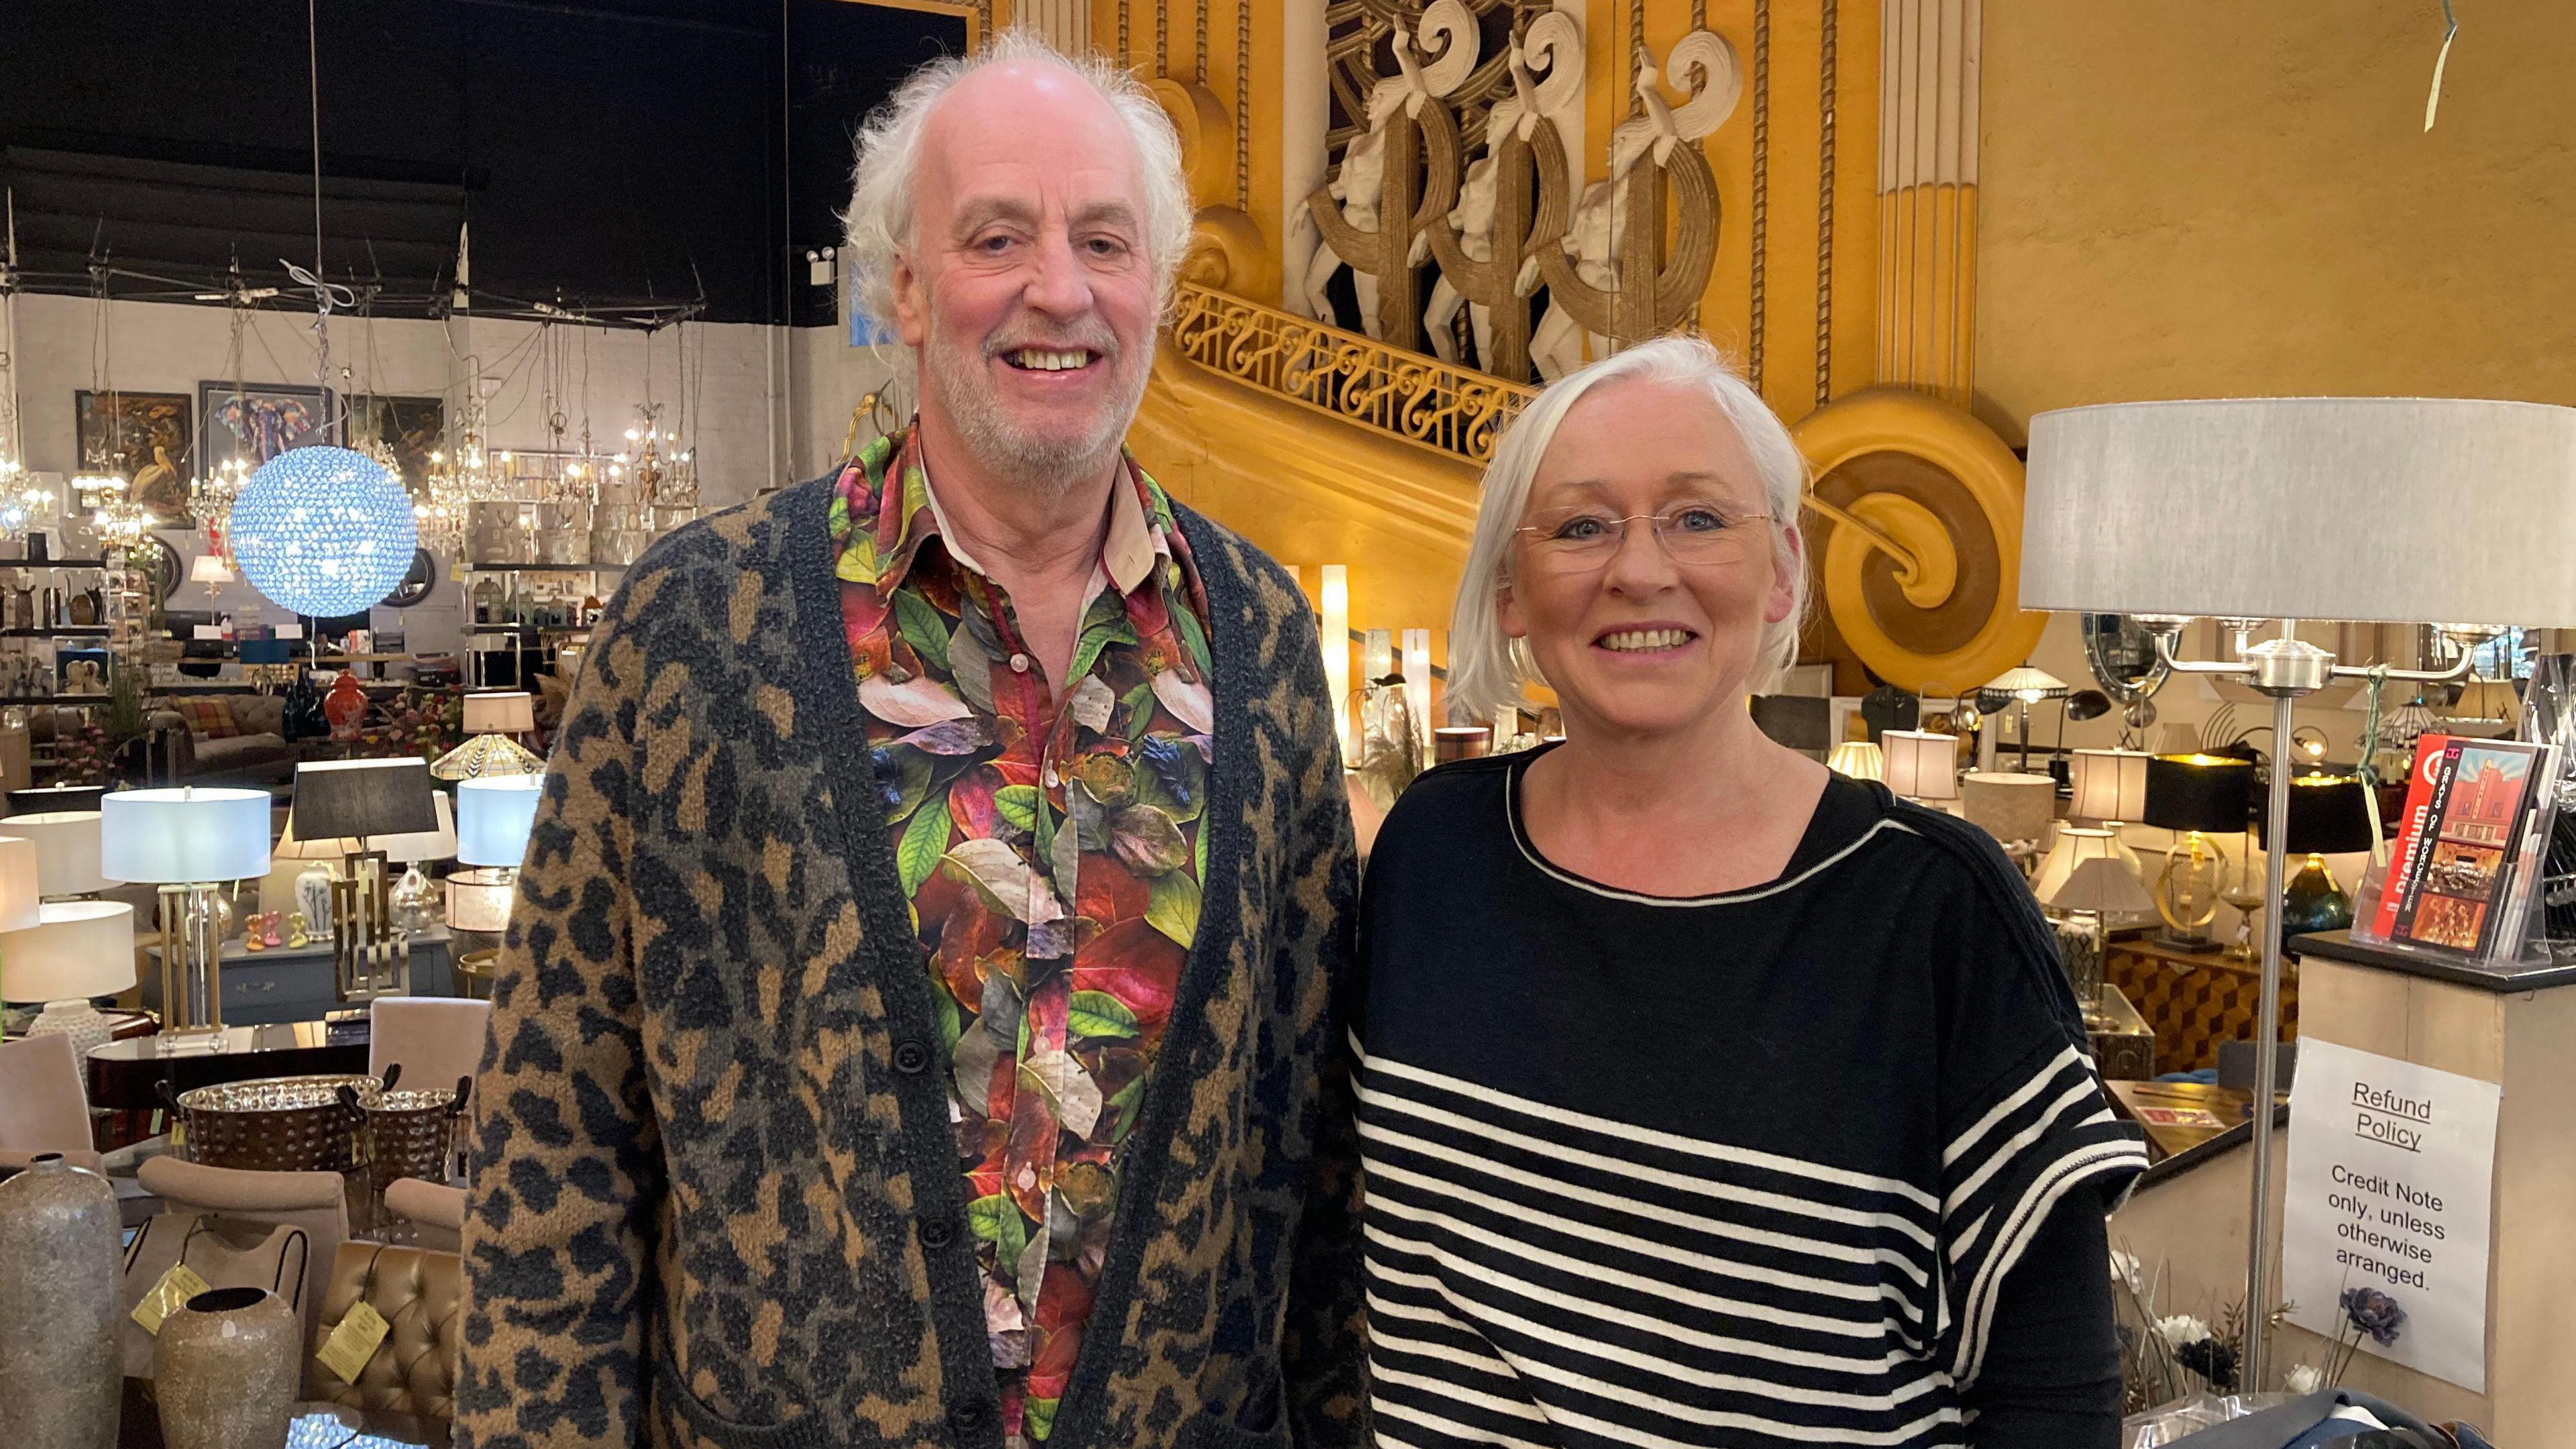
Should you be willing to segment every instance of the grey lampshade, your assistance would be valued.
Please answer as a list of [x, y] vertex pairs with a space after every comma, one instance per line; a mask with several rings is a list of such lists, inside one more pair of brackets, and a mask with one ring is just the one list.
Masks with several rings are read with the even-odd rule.
[[2024, 609], [2334, 620], [2563, 626], [2576, 618], [2576, 408], [2506, 401], [2387, 398], [2274, 398], [2105, 404], [2043, 412], [2031, 418], [2019, 600]]
[[426, 761], [412, 759], [315, 762], [297, 766], [292, 813], [297, 836], [307, 840], [435, 833], [441, 826], [432, 798], [434, 787]]

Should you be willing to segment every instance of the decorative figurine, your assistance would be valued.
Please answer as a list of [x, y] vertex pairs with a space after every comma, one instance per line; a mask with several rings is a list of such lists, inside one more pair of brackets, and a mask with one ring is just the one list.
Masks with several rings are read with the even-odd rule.
[[279, 947], [286, 944], [281, 913], [268, 911], [265, 915], [264, 938], [265, 944], [269, 947]]
[[307, 917], [301, 912], [294, 912], [287, 915], [288, 946], [296, 948], [304, 947], [310, 944], [312, 939], [308, 932]]
[[244, 920], [243, 947], [246, 952], [255, 953], [263, 951], [266, 946], [263, 930], [264, 915], [255, 912]]

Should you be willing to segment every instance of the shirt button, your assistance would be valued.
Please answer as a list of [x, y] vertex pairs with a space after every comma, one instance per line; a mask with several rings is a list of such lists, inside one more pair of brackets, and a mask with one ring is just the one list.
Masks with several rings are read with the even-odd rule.
[[933, 1218], [922, 1223], [919, 1230], [920, 1240], [925, 1247], [934, 1250], [943, 1249], [954, 1239], [955, 1231], [951, 1223], [946, 1218]]
[[897, 1044], [893, 1053], [893, 1063], [898, 1071], [908, 1075], [918, 1074], [929, 1068], [931, 1057], [930, 1049], [923, 1043], [916, 1040], [906, 1040]]
[[1008, 661], [1010, 668], [1016, 673], [1026, 673], [1030, 663], [1028, 656], [1023, 652], [1015, 652]]
[[1051, 763], [1042, 767], [1042, 783], [1049, 788], [1055, 788], [1059, 783], [1059, 777]]

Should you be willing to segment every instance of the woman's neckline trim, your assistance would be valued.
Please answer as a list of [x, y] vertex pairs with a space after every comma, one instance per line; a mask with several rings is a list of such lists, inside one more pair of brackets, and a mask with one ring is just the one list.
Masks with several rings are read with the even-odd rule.
[[[1916, 834], [1910, 826], [1882, 813], [1865, 829], [1826, 856], [1800, 865], [1797, 857], [1804, 853], [1805, 838], [1792, 856], [1791, 869], [1770, 882], [1733, 891], [1686, 897], [1662, 896], [1611, 886], [1556, 865], [1537, 849], [1524, 830], [1521, 815], [1521, 788], [1527, 765], [1542, 751], [1527, 751], [1505, 767], [1502, 809], [1513, 844], [1528, 864], [1555, 881], [1594, 896], [1657, 908], [1696, 908], [1753, 902], [1792, 890], [1853, 855], [1884, 829]], [[1812, 834], [1831, 806], [1834, 787], [1830, 781], [1806, 830]]]

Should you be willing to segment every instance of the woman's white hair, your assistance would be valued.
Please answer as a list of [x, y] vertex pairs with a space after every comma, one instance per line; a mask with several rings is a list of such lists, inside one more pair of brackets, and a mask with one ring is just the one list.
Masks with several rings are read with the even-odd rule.
[[899, 254], [912, 244], [915, 219], [914, 192], [920, 151], [932, 107], [961, 79], [987, 66], [1005, 63], [1054, 64], [1088, 83], [1112, 109], [1135, 145], [1146, 210], [1146, 245], [1156, 284], [1158, 307], [1168, 302], [1172, 282], [1190, 242], [1194, 219], [1178, 136], [1167, 115], [1140, 82], [1097, 56], [1067, 57], [1031, 30], [1005, 29], [972, 56], [945, 56], [916, 69], [865, 121], [857, 138], [852, 200], [842, 219], [858, 288], [853, 301], [889, 336], [895, 331], [894, 277]]
[[1522, 703], [1526, 684], [1545, 682], [1525, 641], [1507, 637], [1498, 618], [1499, 592], [1509, 584], [1513, 548], [1535, 476], [1566, 414], [1586, 393], [1603, 384], [1631, 380], [1670, 383], [1702, 390], [1740, 437], [1757, 468], [1776, 566], [1792, 575], [1793, 607], [1781, 621], [1764, 625], [1749, 686], [1754, 693], [1766, 692], [1795, 661], [1808, 601], [1808, 582], [1800, 549], [1792, 542], [1808, 475], [1807, 464], [1783, 423], [1732, 365], [1704, 338], [1676, 335], [1649, 341], [1579, 369], [1546, 388], [1501, 436], [1484, 478], [1474, 537], [1453, 611], [1445, 702], [1453, 720], [1487, 723], [1503, 705]]

